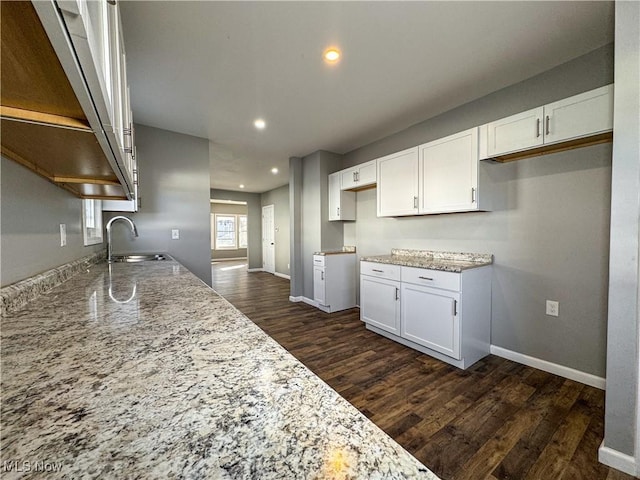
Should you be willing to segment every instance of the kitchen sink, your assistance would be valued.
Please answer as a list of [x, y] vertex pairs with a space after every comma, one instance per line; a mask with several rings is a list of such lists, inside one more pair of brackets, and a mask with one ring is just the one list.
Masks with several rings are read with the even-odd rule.
[[124, 255], [112, 255], [112, 262], [117, 262], [121, 263], [124, 262], [128, 263], [148, 261], [158, 261], [171, 260], [171, 256], [164, 254], [128, 254]]

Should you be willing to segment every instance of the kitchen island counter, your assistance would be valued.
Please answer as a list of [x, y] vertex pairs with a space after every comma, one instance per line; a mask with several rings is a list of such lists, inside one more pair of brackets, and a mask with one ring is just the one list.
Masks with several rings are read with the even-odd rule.
[[44, 470], [49, 478], [231, 478], [235, 479], [328, 478], [420, 478], [438, 478], [230, 304], [174, 260], [123, 264], [97, 264], [2, 319], [1, 337], [2, 347], [2, 438], [0, 456], [4, 478], [40, 478]]

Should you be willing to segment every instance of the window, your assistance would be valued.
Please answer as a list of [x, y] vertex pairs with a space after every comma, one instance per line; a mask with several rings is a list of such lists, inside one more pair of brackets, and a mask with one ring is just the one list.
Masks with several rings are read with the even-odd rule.
[[211, 214], [211, 221], [212, 235], [211, 248], [215, 250], [231, 250], [248, 248], [248, 230], [247, 215], [225, 214]]
[[215, 249], [237, 249], [236, 220], [236, 215], [222, 215], [216, 214], [215, 217], [216, 228], [215, 233]]
[[238, 230], [239, 248], [248, 248], [248, 238], [247, 219], [247, 215], [238, 215]]
[[102, 230], [102, 209], [101, 200], [87, 199], [82, 200], [82, 223], [84, 242], [85, 247], [86, 246], [103, 243]]

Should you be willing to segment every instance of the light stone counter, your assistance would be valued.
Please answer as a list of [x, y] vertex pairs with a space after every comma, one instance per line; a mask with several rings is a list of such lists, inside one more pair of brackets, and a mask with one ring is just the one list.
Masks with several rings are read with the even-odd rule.
[[437, 479], [427, 469], [243, 315], [175, 261], [113, 264], [111, 276], [106, 263], [96, 264], [18, 310], [1, 318], [1, 365], [2, 401], [0, 466], [3, 478], [156, 478], [269, 479]]
[[364, 261], [405, 266], [452, 272], [459, 273], [464, 270], [493, 264], [493, 255], [485, 254], [448, 252], [421, 250], [393, 249], [391, 255], [364, 256], [359, 259]]

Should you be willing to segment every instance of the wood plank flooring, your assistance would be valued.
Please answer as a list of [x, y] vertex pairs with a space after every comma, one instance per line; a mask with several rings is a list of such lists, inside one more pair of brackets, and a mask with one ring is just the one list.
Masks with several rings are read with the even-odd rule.
[[330, 314], [326, 314], [306, 304], [289, 302], [289, 281], [266, 273], [249, 273], [239, 263], [225, 262], [213, 265], [213, 285], [216, 290], [389, 435], [444, 480], [480, 479], [497, 480], [629, 480], [634, 478], [597, 462], [597, 451], [603, 437], [604, 391], [490, 355], [465, 371], [460, 370], [366, 330], [356, 309]]

